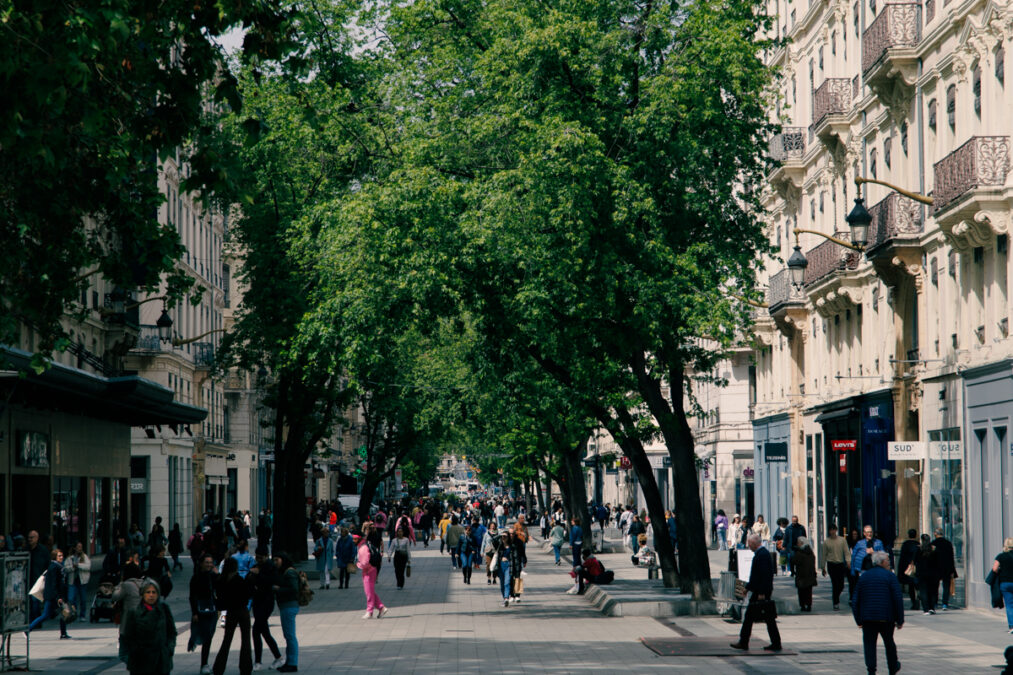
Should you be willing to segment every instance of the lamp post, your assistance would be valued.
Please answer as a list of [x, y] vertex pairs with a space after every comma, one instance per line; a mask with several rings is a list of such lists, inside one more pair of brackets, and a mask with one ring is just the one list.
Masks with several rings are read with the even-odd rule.
[[156, 323], [158, 330], [159, 340], [162, 342], [172, 342], [172, 327], [173, 323], [164, 306], [162, 312]]

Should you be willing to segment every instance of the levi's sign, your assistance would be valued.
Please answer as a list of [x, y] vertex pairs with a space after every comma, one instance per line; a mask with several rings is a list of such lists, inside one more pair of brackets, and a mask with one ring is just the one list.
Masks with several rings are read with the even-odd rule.
[[832, 449], [839, 452], [844, 451], [853, 451], [857, 449], [857, 440], [832, 440], [831, 445]]
[[926, 454], [926, 444], [922, 442], [888, 442], [887, 446], [888, 452], [888, 460], [893, 461], [920, 460], [925, 458]]

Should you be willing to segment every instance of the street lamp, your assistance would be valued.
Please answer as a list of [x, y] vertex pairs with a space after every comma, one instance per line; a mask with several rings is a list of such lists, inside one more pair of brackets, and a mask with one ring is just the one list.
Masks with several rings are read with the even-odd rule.
[[808, 262], [797, 242], [797, 234], [796, 236], [796, 244], [794, 247], [794, 251], [787, 261], [787, 266], [789, 270], [792, 285], [797, 289], [802, 288], [804, 281], [805, 271], [808, 265]]
[[156, 323], [158, 330], [159, 340], [162, 342], [172, 342], [172, 327], [173, 323], [164, 306], [162, 312]]
[[864, 205], [864, 201], [860, 196], [854, 199], [855, 205], [852, 210], [845, 219], [851, 230], [851, 240], [859, 249], [863, 249], [868, 242], [868, 231], [873, 218]]

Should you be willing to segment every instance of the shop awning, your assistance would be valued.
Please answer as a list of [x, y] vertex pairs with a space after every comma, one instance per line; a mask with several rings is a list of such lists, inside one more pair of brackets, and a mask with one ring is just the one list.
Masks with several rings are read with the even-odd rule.
[[134, 426], [157, 424], [190, 424], [203, 421], [208, 414], [205, 409], [174, 401], [174, 391], [135, 375], [107, 378], [54, 362], [39, 375], [31, 367], [32, 354], [9, 346], [0, 346], [0, 369], [10, 369], [18, 372], [6, 378], [0, 378], [0, 392], [11, 397], [11, 401], [34, 407], [59, 410]]
[[815, 418], [815, 423], [823, 423], [848, 417], [857, 413], [858, 409], [854, 407], [848, 407], [822, 413]]

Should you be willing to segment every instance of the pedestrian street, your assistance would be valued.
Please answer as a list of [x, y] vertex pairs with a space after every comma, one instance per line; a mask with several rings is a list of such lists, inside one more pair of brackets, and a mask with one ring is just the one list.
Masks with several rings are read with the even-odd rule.
[[[471, 586], [464, 584], [459, 570], [452, 570], [449, 555], [439, 553], [438, 542], [412, 549], [412, 572], [404, 590], [396, 591], [392, 566], [385, 558], [377, 592], [391, 611], [382, 619], [361, 619], [365, 602], [360, 575], [353, 575], [350, 589], [318, 590], [314, 580], [315, 600], [297, 616], [301, 673], [440, 673], [586, 673], [702, 672], [711, 675], [730, 673], [864, 673], [860, 634], [844, 604], [840, 613], [830, 610], [829, 584], [820, 578], [813, 614], [783, 616], [778, 620], [785, 647], [799, 654], [791, 656], [761, 655], [765, 633], [759, 625], [750, 654], [730, 653], [725, 657], [660, 657], [640, 643], [640, 638], [736, 638], [739, 627], [718, 617], [685, 617], [658, 619], [646, 617], [607, 618], [592, 608], [584, 597], [564, 593], [571, 583], [565, 569], [553, 565], [551, 552], [541, 549], [536, 538], [529, 546], [523, 600], [504, 609], [497, 585], [487, 585], [484, 570], [475, 572]], [[905, 628], [896, 634], [904, 673], [987, 673], [1002, 662], [1001, 652], [1009, 642], [1002, 615], [970, 610], [955, 610], [930, 617], [908, 613]], [[125, 673], [125, 667], [116, 660], [116, 626], [110, 623], [70, 625], [72, 640], [60, 641], [54, 620], [32, 635], [32, 670], [55, 673]], [[186, 593], [190, 572], [189, 560], [185, 572], [177, 574], [170, 602], [179, 632], [174, 673], [198, 673], [198, 652], [185, 653], [189, 627]], [[631, 566], [628, 553], [598, 556], [619, 578], [647, 580], [644, 571]], [[238, 635], [233, 643], [227, 673], [238, 673]], [[774, 595], [787, 596], [790, 580], [779, 578]], [[281, 641], [277, 612], [271, 618], [271, 632]], [[23, 636], [13, 637], [14, 653], [24, 648]], [[216, 632], [212, 659], [216, 654], [222, 631]], [[728, 554], [711, 553], [715, 565]], [[885, 673], [881, 646], [880, 667]], [[312, 570], [313, 561], [302, 566]]]

